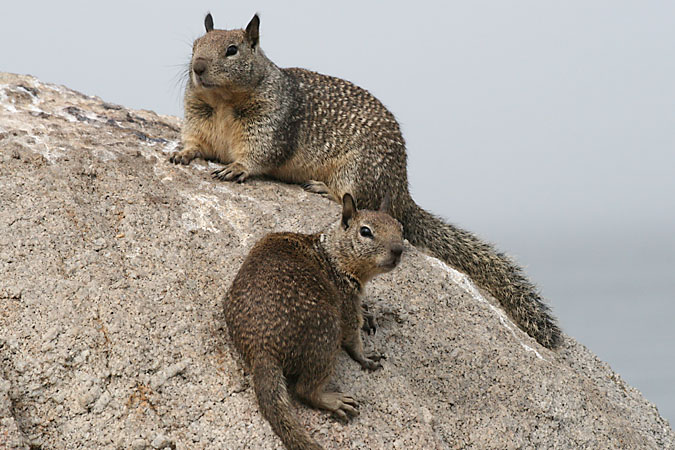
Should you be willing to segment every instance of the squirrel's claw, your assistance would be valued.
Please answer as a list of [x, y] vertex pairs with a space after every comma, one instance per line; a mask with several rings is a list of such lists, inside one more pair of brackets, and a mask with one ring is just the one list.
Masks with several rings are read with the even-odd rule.
[[377, 362], [381, 360], [386, 359], [386, 354], [374, 353], [373, 354], [367, 355], [367, 359]]
[[243, 183], [249, 176], [249, 172], [242, 164], [235, 162], [228, 165], [221, 169], [216, 170], [212, 172], [212, 176], [222, 181], [235, 181], [239, 183]]
[[315, 193], [332, 200], [340, 202], [341, 200], [340, 198], [335, 196], [334, 194], [326, 184], [320, 181], [310, 180], [301, 184], [303, 189], [309, 192]]
[[375, 371], [384, 367], [382, 365], [381, 363], [369, 358], [365, 358], [364, 360], [360, 362], [362, 369], [370, 371]]
[[358, 360], [358, 361], [361, 366], [363, 370], [375, 371], [384, 367], [379, 361], [386, 359], [386, 355], [379, 353], [374, 353], [369, 355], [365, 356]]
[[354, 398], [349, 395], [338, 393], [332, 393], [325, 396], [331, 399], [331, 404], [328, 408], [341, 420], [345, 422], [351, 418], [359, 415], [358, 404]]
[[194, 160], [194, 156], [188, 154], [184, 151], [177, 151], [172, 154], [169, 159], [170, 162], [176, 164], [188, 165], [193, 158]]

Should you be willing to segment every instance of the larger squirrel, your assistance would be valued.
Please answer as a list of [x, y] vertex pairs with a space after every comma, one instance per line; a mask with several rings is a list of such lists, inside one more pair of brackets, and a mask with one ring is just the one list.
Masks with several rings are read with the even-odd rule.
[[400, 260], [403, 249], [402, 226], [387, 213], [387, 203], [383, 202], [379, 211], [358, 211], [352, 197], [345, 193], [341, 219], [336, 226], [322, 234], [277, 233], [269, 234], [255, 244], [239, 270], [224, 300], [225, 318], [233, 344], [250, 370], [260, 411], [289, 450], [316, 450], [322, 448], [299, 423], [291, 409], [286, 384], [287, 379], [299, 398], [313, 407], [328, 410], [345, 419], [358, 414], [357, 403], [352, 396], [337, 392], [326, 392], [324, 388], [332, 373], [341, 347], [364, 369], [373, 370], [381, 367], [376, 358], [365, 356], [360, 331], [363, 324], [361, 298], [365, 284], [374, 276], [394, 269]]
[[256, 14], [244, 30], [214, 30], [212, 15], [208, 14], [205, 19], [206, 34], [195, 40], [184, 101], [185, 121], [182, 133], [183, 149], [173, 154], [170, 159], [174, 163], [187, 164], [196, 157], [223, 162], [225, 167], [212, 173], [219, 180], [243, 182], [250, 176], [267, 175], [286, 182], [302, 184], [307, 190], [339, 201], [345, 193], [351, 193], [362, 207], [376, 208], [385, 193], [391, 194], [391, 214], [402, 223], [405, 239], [468, 275], [480, 286], [493, 294], [516, 323], [545, 347], [557, 348], [562, 340], [560, 330], [534, 285], [524, 275], [522, 269], [503, 254], [471, 233], [445, 222], [417, 205], [408, 192], [407, 163], [405, 143], [396, 119], [372, 94], [348, 81], [299, 68], [280, 68], [267, 58], [259, 46], [259, 19]]

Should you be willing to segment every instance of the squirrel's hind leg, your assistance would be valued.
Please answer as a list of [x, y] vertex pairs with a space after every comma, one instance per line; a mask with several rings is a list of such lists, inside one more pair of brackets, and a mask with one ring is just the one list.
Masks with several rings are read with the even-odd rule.
[[324, 387], [328, 380], [328, 376], [323, 377], [322, 379], [317, 381], [314, 373], [310, 376], [300, 376], [295, 385], [295, 391], [299, 398], [315, 408], [331, 411], [339, 418], [345, 421], [352, 417], [358, 415], [358, 404], [351, 395], [335, 392], [325, 392]]
[[341, 202], [341, 198], [336, 195], [326, 184], [320, 181], [310, 180], [302, 184], [303, 189], [309, 192], [315, 193], [323, 196], [324, 197], [339, 203]]

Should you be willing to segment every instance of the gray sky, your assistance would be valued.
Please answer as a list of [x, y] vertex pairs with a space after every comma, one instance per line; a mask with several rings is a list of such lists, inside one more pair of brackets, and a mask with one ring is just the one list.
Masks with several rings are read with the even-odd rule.
[[491, 241], [521, 261], [549, 299], [565, 330], [595, 351], [648, 396], [672, 422], [675, 418], [675, 335], [671, 328], [675, 317], [675, 55], [675, 1], [504, 1], [438, 2], [408, 2], [169, 2], [5, 2], [0, 23], [0, 71], [27, 73], [127, 106], [182, 116], [179, 72], [189, 59], [192, 40], [203, 32], [203, 15], [211, 10], [217, 28], [244, 27], [255, 12], [261, 13], [261, 48], [280, 66], [299, 66], [348, 79], [374, 93], [400, 120], [408, 146], [410, 182], [414, 198], [425, 207]]

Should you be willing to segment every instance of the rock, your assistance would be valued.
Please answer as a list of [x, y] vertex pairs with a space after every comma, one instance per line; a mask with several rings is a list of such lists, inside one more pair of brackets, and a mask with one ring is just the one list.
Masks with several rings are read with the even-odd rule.
[[[242, 185], [211, 180], [210, 171], [219, 165], [198, 160], [185, 167], [166, 162], [179, 143], [180, 120], [146, 111], [135, 111], [26, 76], [0, 75], [0, 271], [0, 447], [85, 448], [283, 448], [258, 410], [253, 389], [226, 338], [221, 299], [251, 246], [268, 231], [318, 231], [339, 218], [339, 206], [298, 187], [255, 178]], [[373, 281], [366, 299], [378, 322], [377, 334], [364, 337], [367, 350], [386, 353], [382, 371], [366, 373], [342, 354], [330, 385], [360, 400], [360, 415], [346, 425], [335, 421], [327, 414], [294, 403], [300, 422], [327, 448], [674, 448], [675, 434], [653, 405], [573, 338], [566, 336], [564, 346], [555, 353], [541, 347], [507, 319], [494, 299], [482, 296], [465, 276], [408, 246], [398, 269]]]
[[150, 382], [151, 389], [157, 390], [169, 379], [183, 372], [187, 368], [190, 363], [190, 359], [186, 359], [182, 361], [172, 365], [158, 373], [157, 375], [153, 376]]
[[97, 385], [93, 385], [93, 386], [85, 388], [81, 394], [78, 398], [78, 402], [82, 408], [87, 408], [99, 399], [102, 393], [101, 388]]
[[92, 407], [92, 412], [97, 413], [101, 413], [106, 407], [112, 398], [110, 393], [108, 391], [104, 391], [97, 399]]
[[159, 433], [152, 442], [151, 445], [154, 449], [158, 449], [173, 448], [175, 447], [172, 441], [168, 437], [163, 434]]
[[[10, 396], [11, 385], [9, 381], [0, 376], [0, 448], [17, 449], [29, 449], [28, 441], [19, 428], [14, 416], [11, 413], [12, 403]], [[0, 342], [1, 349], [2, 342]]]
[[148, 445], [147, 441], [141, 438], [136, 438], [138, 439], [134, 439], [131, 443], [131, 448], [134, 450], [142, 450], [147, 449]]

